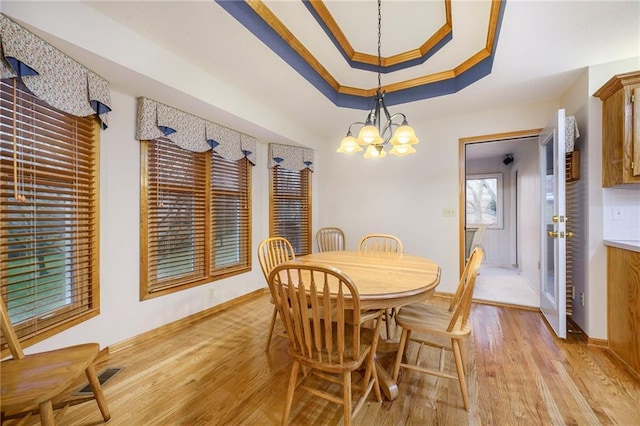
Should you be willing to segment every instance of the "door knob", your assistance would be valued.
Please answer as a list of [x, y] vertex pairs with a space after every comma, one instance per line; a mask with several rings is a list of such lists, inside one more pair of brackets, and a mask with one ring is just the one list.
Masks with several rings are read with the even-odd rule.
[[567, 237], [570, 238], [574, 236], [574, 233], [569, 231], [566, 234]]
[[549, 237], [558, 237], [558, 232], [556, 231], [548, 231], [548, 233], [547, 233]]

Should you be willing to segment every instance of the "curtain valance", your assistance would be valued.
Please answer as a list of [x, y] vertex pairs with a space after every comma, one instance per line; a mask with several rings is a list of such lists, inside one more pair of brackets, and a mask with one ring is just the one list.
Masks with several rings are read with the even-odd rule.
[[277, 144], [273, 144], [269, 144], [269, 160], [268, 167], [271, 168], [278, 166], [288, 170], [301, 170], [307, 168], [313, 171], [314, 150], [302, 147]]
[[141, 96], [138, 100], [136, 135], [136, 140], [148, 140], [162, 138], [167, 139], [184, 149], [194, 152], [202, 152], [212, 149], [224, 158], [233, 161], [245, 157], [255, 166], [256, 139], [252, 137], [163, 104]]
[[107, 126], [108, 114], [111, 109], [111, 105], [109, 85], [107, 81], [2, 14], [0, 14], [0, 48], [2, 52], [0, 60], [0, 78], [20, 78], [27, 88], [36, 96], [48, 104], [67, 113], [81, 117], [97, 114], [104, 130]]

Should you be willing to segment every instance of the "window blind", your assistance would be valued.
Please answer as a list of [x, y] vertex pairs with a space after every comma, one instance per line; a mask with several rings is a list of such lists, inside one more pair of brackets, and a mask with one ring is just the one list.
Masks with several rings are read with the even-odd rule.
[[289, 170], [279, 167], [272, 167], [270, 217], [271, 236], [279, 236], [287, 238], [292, 245], [297, 256], [311, 253], [311, 173], [310, 169], [296, 170]]
[[250, 228], [251, 216], [250, 203], [251, 164], [245, 157], [234, 161], [225, 159], [212, 151], [198, 153], [186, 150], [167, 140], [156, 139], [141, 142], [142, 157], [141, 224], [141, 299], [152, 297], [207, 283], [213, 280], [247, 271], [251, 268], [251, 235]]
[[1, 289], [17, 333], [25, 344], [34, 343], [53, 333], [97, 314], [99, 309], [97, 168], [98, 125], [95, 117], [76, 117], [51, 107], [35, 97], [16, 79], [1, 80], [0, 148], [1, 200], [0, 217]]
[[153, 292], [173, 285], [177, 283], [182, 284], [197, 281], [205, 278], [207, 273], [206, 256], [206, 227], [207, 223], [206, 198], [207, 187], [206, 168], [206, 157], [204, 153], [197, 153], [184, 150], [171, 143], [155, 140], [147, 142], [147, 168], [148, 182], [146, 194], [146, 211], [142, 212], [146, 238], [142, 246], [147, 264], [141, 271], [146, 274], [141, 281], [146, 282], [146, 292]]
[[250, 173], [251, 165], [247, 159], [243, 158], [236, 161], [227, 160], [213, 151], [211, 157], [212, 219], [212, 251], [212, 275], [223, 275], [234, 270], [245, 268], [250, 265], [250, 235], [251, 226], [250, 196]]

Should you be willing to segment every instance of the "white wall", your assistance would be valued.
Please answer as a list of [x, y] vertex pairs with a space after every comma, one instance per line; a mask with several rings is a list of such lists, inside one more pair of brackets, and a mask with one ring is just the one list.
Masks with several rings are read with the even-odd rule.
[[493, 174], [497, 173], [502, 175], [502, 201], [501, 205], [502, 213], [502, 228], [487, 228], [483, 236], [483, 239], [481, 244], [485, 252], [485, 256], [483, 262], [499, 265], [510, 265], [510, 250], [511, 224], [513, 220], [510, 213], [514, 207], [511, 200], [512, 196], [511, 165], [504, 165], [502, 161], [503, 157], [497, 158], [487, 158], [467, 161], [465, 169], [467, 176], [478, 174]]
[[537, 139], [521, 142], [514, 154], [514, 161], [511, 167], [518, 171], [518, 217], [519, 253], [518, 263], [521, 275], [531, 287], [534, 292], [538, 295], [540, 287], [540, 271], [539, 267], [540, 255], [540, 186], [539, 155], [539, 145]]
[[[118, 72], [126, 74], [131, 84], [111, 87], [112, 105], [108, 129], [100, 134], [100, 315], [28, 348], [29, 353], [89, 341], [98, 342], [103, 347], [120, 342], [266, 286], [256, 255], [257, 244], [268, 236], [269, 198], [267, 159], [268, 142], [286, 143], [300, 141], [317, 150], [320, 141], [306, 130], [233, 88], [226, 87], [215, 78], [136, 34], [98, 15], [90, 7], [78, 2], [2, 2], [2, 12], [27, 26], [68, 54], [67, 49], [80, 56], [105, 55], [102, 68], [93, 70], [99, 74]], [[139, 301], [140, 217], [140, 143], [134, 139], [137, 96], [147, 96], [208, 120], [226, 125], [256, 137], [258, 141], [257, 164], [252, 170], [252, 271], [208, 284], [144, 301]], [[315, 193], [321, 189], [322, 155], [318, 152], [312, 184], [314, 190], [312, 216], [317, 217], [318, 202]], [[209, 288], [214, 288], [214, 298], [209, 298]]]
[[[458, 214], [459, 186], [458, 155], [459, 139], [468, 137], [544, 127], [547, 117], [558, 107], [557, 102], [549, 102], [507, 109], [483, 111], [474, 114], [454, 116], [426, 122], [411, 122], [421, 142], [416, 147], [417, 153], [406, 157], [389, 156], [379, 161], [365, 160], [361, 155], [349, 156], [334, 153], [339, 141], [327, 141], [324, 153], [326, 164], [323, 175], [323, 191], [320, 195], [321, 215], [318, 226], [338, 225], [345, 230], [348, 248], [354, 249], [360, 237], [366, 233], [375, 232], [391, 233], [402, 239], [406, 252], [431, 258], [442, 267], [442, 278], [438, 290], [444, 292], [454, 292], [459, 275], [459, 229]], [[457, 217], [443, 217], [443, 208], [455, 208]]]

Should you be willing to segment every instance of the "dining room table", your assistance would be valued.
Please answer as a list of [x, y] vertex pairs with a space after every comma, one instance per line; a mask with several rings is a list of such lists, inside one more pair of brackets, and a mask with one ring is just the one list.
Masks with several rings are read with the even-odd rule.
[[[360, 297], [360, 308], [364, 311], [379, 309], [387, 309], [398, 308], [411, 303], [423, 301], [432, 296], [440, 280], [440, 267], [434, 262], [428, 258], [407, 254], [395, 253], [348, 251], [330, 251], [310, 254], [298, 257], [288, 262], [293, 263], [312, 264], [336, 268], [348, 276], [357, 287]], [[394, 400], [398, 394], [398, 386], [389, 373], [381, 364], [378, 356], [376, 364], [381, 390], [387, 399]], [[378, 346], [377, 354], [397, 350], [397, 343], [386, 335], [387, 339], [381, 340]]]

